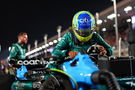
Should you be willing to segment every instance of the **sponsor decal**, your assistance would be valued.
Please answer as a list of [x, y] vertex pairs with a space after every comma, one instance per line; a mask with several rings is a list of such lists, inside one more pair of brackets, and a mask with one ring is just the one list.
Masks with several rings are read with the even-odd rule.
[[18, 60], [17, 63], [19, 65], [40, 65], [38, 64], [45, 65], [49, 63], [50, 62], [43, 60]]
[[85, 17], [82, 19], [77, 20], [80, 22], [78, 23], [84, 24], [85, 23], [86, 24], [90, 22], [90, 20], [86, 17]]

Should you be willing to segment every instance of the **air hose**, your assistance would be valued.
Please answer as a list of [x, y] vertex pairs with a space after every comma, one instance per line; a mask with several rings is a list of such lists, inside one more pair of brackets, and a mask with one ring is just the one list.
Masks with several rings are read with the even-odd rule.
[[93, 73], [92, 74], [92, 78], [91, 76], [92, 81], [96, 84], [105, 85], [107, 86], [107, 90], [121, 90], [119, 85], [114, 74], [111, 72], [104, 70], [99, 70], [101, 71], [97, 71]]

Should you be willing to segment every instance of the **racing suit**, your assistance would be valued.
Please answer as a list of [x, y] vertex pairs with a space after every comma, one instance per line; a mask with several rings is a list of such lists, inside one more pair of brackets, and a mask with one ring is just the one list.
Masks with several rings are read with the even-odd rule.
[[12, 67], [14, 68], [13, 71], [12, 72], [12, 68], [10, 72], [12, 76], [13, 75], [15, 74], [15, 69], [14, 71], [15, 68], [13, 67], [15, 66], [16, 68], [16, 66], [15, 62], [12, 61], [13, 58], [14, 61], [21, 59], [25, 59], [25, 55], [26, 51], [22, 44], [18, 43], [16, 43], [12, 45], [10, 51], [9, 55], [8, 60], [10, 67]]
[[[16, 43], [12, 45], [9, 54], [8, 60], [9, 60], [9, 65], [11, 65], [10, 67], [12, 67], [11, 70], [9, 71], [10, 75], [12, 75], [12, 77], [14, 77], [16, 75], [16, 66], [14, 67], [14, 64], [12, 66], [11, 59], [14, 59], [14, 60], [25, 59], [26, 57], [25, 56], [26, 51], [22, 44], [19, 43]], [[14, 80], [12, 80], [11, 90], [15, 90], [15, 86], [16, 88], [20, 88], [21, 86], [19, 86], [20, 83], [16, 83], [15, 78], [14, 78]], [[19, 67], [18, 67], [19, 68]], [[13, 78], [12, 79], [13, 79]], [[25, 84], [25, 83], [24, 84]]]
[[12, 45], [10, 51], [9, 55], [9, 59], [25, 59], [25, 56], [26, 50], [23, 46], [22, 44], [16, 43]]
[[109, 44], [107, 44], [99, 34], [95, 32], [93, 32], [92, 38], [87, 42], [83, 43], [79, 41], [76, 37], [73, 32], [73, 30], [68, 31], [70, 32], [65, 33], [65, 34], [61, 39], [54, 49], [52, 53], [52, 57], [55, 59], [62, 59], [68, 55], [66, 54], [70, 51], [81, 51], [79, 50], [87, 51], [87, 49], [91, 47], [91, 46], [95, 44], [103, 46], [106, 50], [107, 51], [107, 55], [110, 56], [113, 54], [113, 50]]

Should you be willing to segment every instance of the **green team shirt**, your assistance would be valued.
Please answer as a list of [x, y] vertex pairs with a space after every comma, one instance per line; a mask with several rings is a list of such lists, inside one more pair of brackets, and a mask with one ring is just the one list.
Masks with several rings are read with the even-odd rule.
[[26, 51], [27, 50], [23, 47], [24, 46], [18, 43], [16, 43], [12, 45], [10, 51], [9, 55], [9, 59], [25, 59], [26, 55], [25, 57]]
[[92, 38], [87, 42], [90, 44], [81, 43], [80, 41], [77, 45], [74, 41], [74, 38], [71, 32], [69, 32], [65, 33], [65, 34], [61, 39], [54, 49], [52, 53], [52, 57], [55, 59], [61, 59], [67, 56], [67, 52], [70, 51], [78, 51], [80, 50], [87, 51], [87, 49], [91, 47], [91, 46], [95, 44], [103, 46], [106, 50], [107, 51], [107, 55], [110, 56], [113, 54], [113, 50], [111, 46], [104, 41], [104, 40], [98, 33], [94, 32]]

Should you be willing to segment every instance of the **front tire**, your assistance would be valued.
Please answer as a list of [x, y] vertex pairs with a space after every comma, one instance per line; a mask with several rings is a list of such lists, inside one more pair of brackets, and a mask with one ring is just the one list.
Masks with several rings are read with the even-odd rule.
[[56, 74], [58, 75], [53, 75], [48, 78], [48, 79], [44, 81], [39, 89], [40, 90], [73, 90], [73, 88], [72, 84], [70, 80], [67, 76], [60, 74]]

